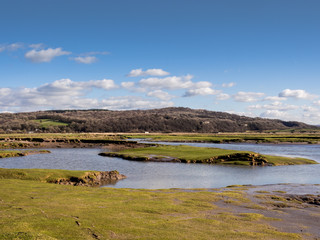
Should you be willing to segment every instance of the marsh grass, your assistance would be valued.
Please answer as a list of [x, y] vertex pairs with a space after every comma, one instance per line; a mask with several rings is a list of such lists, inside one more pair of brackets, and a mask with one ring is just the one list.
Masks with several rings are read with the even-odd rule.
[[145, 239], [213, 239], [273, 239], [300, 239], [299, 234], [281, 232], [269, 226], [267, 222], [272, 220], [261, 215], [244, 213], [237, 215], [227, 212], [223, 212], [216, 214], [211, 212], [219, 208], [213, 204], [225, 197], [232, 197], [241, 201], [246, 198], [244, 193], [230, 191], [219, 193], [203, 190], [194, 192], [184, 191], [180, 189], [172, 189], [163, 191], [151, 190], [99, 188], [79, 187], [43, 183], [36, 181], [13, 179], [0, 179], [0, 239]]
[[268, 162], [269, 163], [275, 166], [286, 165], [294, 165], [311, 164], [317, 164], [317, 162], [316, 161], [304, 158], [300, 158], [296, 157], [297, 158], [290, 157], [274, 156], [266, 155], [262, 155], [265, 156], [267, 158]]
[[66, 170], [44, 169], [8, 169], [0, 168], [0, 179], [11, 179], [28, 180], [45, 182], [52, 183], [57, 181], [63, 179], [67, 180], [73, 177], [74, 178], [82, 179], [85, 182], [84, 177], [92, 175], [97, 171], [74, 171]]
[[202, 142], [221, 143], [244, 142], [269, 143], [307, 143], [312, 144], [320, 142], [320, 135], [318, 131], [317, 134], [301, 133], [264, 133], [260, 134], [258, 133], [232, 133], [210, 134], [205, 134], [197, 133], [193, 134], [187, 133], [189, 134], [183, 133], [179, 134], [175, 133], [171, 134], [144, 134], [146, 135], [138, 134], [127, 134], [123, 136], [130, 138], [135, 138], [150, 139], [154, 141], [187, 142]]
[[[157, 145], [159, 146], [132, 149], [128, 149], [113, 153], [107, 153], [105, 154], [121, 157], [127, 159], [141, 158], [142, 160], [146, 160], [151, 157], [155, 157], [155, 156], [159, 159], [166, 157], [170, 157], [178, 159], [183, 162], [204, 163], [208, 162], [212, 163], [211, 158], [228, 156], [230, 155], [239, 154], [244, 156], [248, 154], [259, 156], [261, 156], [253, 152], [249, 151], [242, 151], [230, 150], [215, 148], [196, 147], [183, 145], [174, 146], [168, 145]], [[277, 166], [280, 165], [310, 164], [317, 164], [317, 162], [312, 160], [301, 158], [295, 158], [276, 156], [265, 155], [261, 155], [262, 157], [266, 159], [268, 164]], [[249, 165], [252, 163], [244, 157], [240, 156], [237, 160], [218, 161], [212, 161], [219, 164], [240, 165]]]

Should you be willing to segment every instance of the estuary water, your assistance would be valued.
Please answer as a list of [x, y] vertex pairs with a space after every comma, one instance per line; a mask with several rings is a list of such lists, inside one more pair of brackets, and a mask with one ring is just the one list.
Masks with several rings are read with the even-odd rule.
[[[152, 162], [137, 162], [125, 160], [118, 158], [102, 157], [97, 154], [108, 150], [104, 149], [80, 148], [62, 149], [49, 149], [51, 154], [41, 154], [22, 157], [0, 159], [0, 168], [33, 168], [56, 169], [83, 170], [95, 170], [104, 171], [117, 170], [121, 173], [126, 175], [127, 179], [119, 181], [113, 185], [108, 185], [105, 187], [128, 188], [162, 189], [169, 188], [211, 188], [224, 187], [229, 185], [242, 184], [262, 185], [267, 184], [289, 183], [308, 184], [320, 184], [320, 165], [307, 165], [263, 167], [255, 166], [223, 166], [207, 164], [195, 164]], [[299, 157], [304, 157], [318, 161], [320, 164], [320, 145], [307, 145], [241, 144], [223, 144], [201, 143], [184, 143], [182, 144], [202, 147], [210, 147], [241, 150], [248, 150], [264, 154]], [[175, 145], [183, 143], [171, 143], [163, 142], [163, 144], [170, 144]]]

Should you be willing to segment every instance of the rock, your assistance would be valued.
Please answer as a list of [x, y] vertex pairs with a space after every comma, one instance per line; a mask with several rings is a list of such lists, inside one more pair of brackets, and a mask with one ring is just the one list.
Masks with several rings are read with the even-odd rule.
[[296, 201], [305, 203], [309, 204], [318, 205], [320, 206], [320, 195], [295, 195], [291, 194], [286, 196], [286, 200], [291, 201], [296, 200]]
[[87, 175], [82, 178], [75, 177], [71, 177], [68, 179], [60, 179], [55, 181], [54, 183], [63, 185], [84, 186], [99, 186], [108, 184], [113, 183], [119, 180], [124, 179], [127, 177], [115, 170], [113, 171], [92, 172], [88, 172]]

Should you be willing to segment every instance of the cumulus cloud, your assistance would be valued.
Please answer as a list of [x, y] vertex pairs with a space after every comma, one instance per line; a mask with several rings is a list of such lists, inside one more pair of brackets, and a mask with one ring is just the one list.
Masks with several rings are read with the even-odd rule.
[[106, 55], [110, 54], [110, 52], [104, 51], [90, 51], [92, 52], [88, 52], [80, 54], [79, 56], [85, 56], [100, 55]]
[[274, 96], [268, 96], [264, 98], [263, 101], [284, 101], [288, 99], [284, 97]]
[[266, 94], [262, 93], [252, 92], [243, 92], [241, 91], [236, 94], [232, 96], [235, 101], [240, 102], [253, 102], [257, 101]]
[[83, 56], [85, 57], [78, 56], [80, 57], [71, 58], [78, 63], [89, 64], [96, 62], [98, 59], [94, 56]]
[[169, 100], [173, 98], [175, 96], [173, 96], [168, 93], [161, 90], [157, 90], [147, 93], [147, 96], [152, 97], [153, 97], [163, 100]]
[[298, 99], [303, 99], [310, 100], [314, 99], [318, 97], [317, 95], [311, 94], [307, 92], [304, 90], [299, 89], [297, 90], [286, 89], [279, 93], [279, 97], [284, 97]]
[[135, 84], [134, 82], [122, 82], [121, 85], [123, 88], [130, 89], [134, 88]]
[[316, 101], [314, 101], [313, 104], [319, 106], [320, 106], [320, 100]]
[[11, 93], [11, 89], [9, 88], [0, 88], [0, 97], [6, 96], [10, 94]]
[[133, 69], [135, 70], [131, 70], [129, 74], [126, 76], [131, 77], [137, 77], [154, 76], [166, 76], [170, 74], [170, 73], [165, 71], [161, 69], [149, 69], [145, 71], [144, 71], [141, 69]]
[[60, 56], [66, 55], [70, 55], [72, 53], [70, 52], [61, 50], [63, 49], [61, 48], [57, 48], [53, 49], [51, 48], [47, 48], [49, 49], [45, 49], [39, 50], [33, 49], [25, 53], [25, 58], [33, 62], [38, 63], [45, 62], [49, 62], [54, 58]]
[[260, 117], [266, 118], [279, 119], [288, 120], [293, 119], [293, 116], [292, 116], [286, 112], [281, 111], [277, 110], [268, 110], [260, 114]]
[[102, 100], [101, 103], [102, 108], [106, 109], [115, 110], [119, 110], [140, 109], [146, 109], [159, 108], [170, 107], [174, 106], [174, 103], [169, 101], [151, 101], [144, 99], [140, 97], [113, 97], [111, 98]]
[[30, 44], [29, 47], [35, 49], [42, 49], [46, 46], [42, 43], [37, 43], [39, 44]]
[[209, 95], [215, 95], [221, 92], [213, 89], [209, 87], [205, 87], [203, 88], [189, 89], [184, 95], [184, 97], [188, 97], [200, 95], [202, 96]]
[[94, 87], [94, 88], [98, 88], [106, 90], [110, 90], [118, 87], [114, 82], [114, 81], [110, 79], [96, 80], [91, 80], [87, 82], [76, 82], [69, 79], [60, 79], [60, 80], [53, 81], [55, 82], [45, 84], [36, 89], [36, 91], [40, 93], [44, 93], [50, 95], [56, 95], [67, 94], [72, 96], [73, 95], [83, 95], [82, 91], [87, 91]]
[[72, 60], [76, 61], [77, 63], [86, 64], [90, 64], [98, 61], [98, 58], [94, 55], [106, 55], [110, 53], [105, 51], [103, 52], [93, 51], [95, 52], [89, 52], [80, 54], [76, 57], [70, 58]]
[[280, 102], [277, 101], [270, 104], [266, 104], [262, 105], [258, 104], [256, 105], [252, 105], [247, 108], [250, 110], [261, 109], [274, 110], [283, 111], [287, 111], [294, 110], [299, 108], [299, 106], [294, 105], [284, 104], [281, 102]]
[[24, 44], [22, 43], [14, 43], [10, 44], [0, 44], [0, 52], [7, 51], [15, 51], [24, 47]]
[[217, 93], [216, 99], [219, 100], [226, 100], [230, 98], [230, 95], [225, 93], [219, 93], [218, 95]]
[[136, 109], [159, 108], [173, 106], [173, 103], [169, 101], [170, 95], [165, 95], [168, 93], [162, 93], [162, 97], [155, 92], [150, 94], [163, 100], [155, 101], [138, 97], [110, 97], [105, 99], [89, 98], [86, 96], [95, 88], [109, 90], [119, 87], [112, 80], [108, 79], [85, 81], [87, 82], [76, 82], [69, 79], [61, 79], [50, 83], [49, 83], [33, 88], [22, 88], [16, 89], [4, 88], [0, 88], [0, 107], [1, 111], [28, 111], [50, 109], [84, 109], [93, 108], [116, 109]]
[[109, 90], [114, 89], [118, 87], [114, 82], [113, 80], [109, 79], [104, 79], [102, 80], [92, 80], [87, 83], [88, 84], [83, 84], [87, 87], [92, 87], [101, 88], [105, 90]]
[[235, 86], [235, 83], [233, 82], [229, 82], [231, 83], [226, 83], [222, 84], [222, 87], [229, 88]]
[[144, 88], [159, 89], [168, 89], [172, 90], [177, 89], [182, 89], [189, 88], [193, 86], [193, 82], [191, 81], [192, 77], [191, 75], [187, 75], [180, 77], [176, 76], [172, 76], [163, 78], [158, 78], [154, 77], [142, 79], [139, 81], [139, 85]]
[[132, 82], [128, 81], [130, 82], [123, 82], [121, 83], [121, 87], [127, 90], [134, 92], [145, 92], [148, 91], [144, 88], [142, 87], [137, 86], [139, 87], [137, 87], [135, 82]]

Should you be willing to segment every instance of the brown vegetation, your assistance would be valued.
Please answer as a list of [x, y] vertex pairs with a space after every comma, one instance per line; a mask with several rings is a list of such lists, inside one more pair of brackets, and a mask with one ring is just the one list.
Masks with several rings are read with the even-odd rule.
[[4, 113], [0, 114], [0, 133], [21, 132], [168, 132], [192, 132], [205, 133], [228, 132], [263, 131], [268, 130], [303, 129], [317, 128], [300, 122], [291, 122], [258, 118], [253, 118], [226, 113], [203, 110], [195, 110], [187, 108], [162, 108], [164, 109], [120, 111], [98, 110], [66, 110], [44, 111], [25, 113]]

